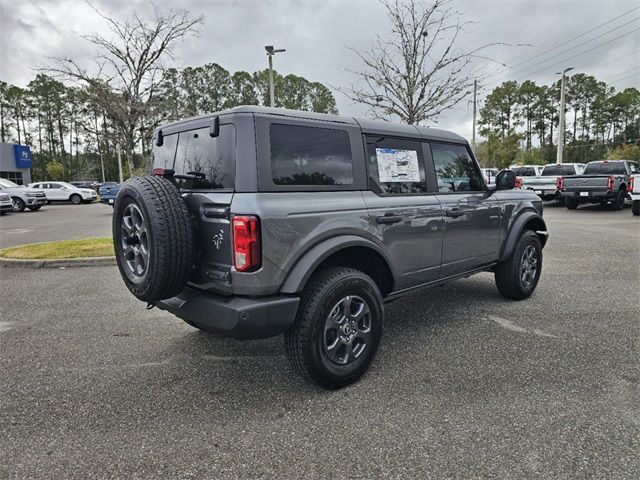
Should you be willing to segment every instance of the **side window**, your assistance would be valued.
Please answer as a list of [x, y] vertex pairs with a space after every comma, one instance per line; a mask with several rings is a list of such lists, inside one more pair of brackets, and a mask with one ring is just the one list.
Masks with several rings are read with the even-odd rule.
[[388, 194], [399, 194], [422, 193], [427, 192], [427, 186], [422, 151], [421, 141], [377, 136], [366, 136], [367, 156], [368, 171], [372, 190], [377, 193]]
[[50, 183], [48, 185], [50, 189], [58, 189], [62, 188], [62, 185], [55, 183]]
[[640, 168], [637, 163], [633, 162], [630, 162], [628, 163], [630, 171], [631, 174], [635, 174], [640, 173]]
[[272, 180], [277, 185], [353, 185], [353, 165], [350, 142], [348, 133], [344, 130], [299, 126], [273, 123], [269, 126]]
[[432, 143], [431, 148], [435, 166], [438, 184], [438, 191], [443, 192], [476, 191], [483, 191], [483, 186], [476, 166], [470, 157], [466, 147], [459, 145], [455, 145]]

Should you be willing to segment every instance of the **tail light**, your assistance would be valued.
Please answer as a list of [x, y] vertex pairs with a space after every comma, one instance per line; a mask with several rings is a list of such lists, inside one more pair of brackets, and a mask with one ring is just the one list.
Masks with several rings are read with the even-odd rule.
[[609, 176], [608, 179], [607, 189], [609, 190], [613, 190], [614, 188], [615, 177], [613, 176]]
[[556, 189], [559, 191], [563, 191], [564, 187], [564, 178], [562, 177], [558, 177], [556, 180]]
[[627, 192], [632, 192], [634, 188], [634, 177], [629, 177], [627, 184]]
[[244, 272], [250, 271], [258, 269], [261, 265], [260, 232], [259, 219], [255, 216], [234, 216], [232, 221], [234, 265], [237, 271]]
[[519, 188], [518, 189], [522, 188], [522, 178], [520, 177], [516, 177], [515, 182], [515, 188]]

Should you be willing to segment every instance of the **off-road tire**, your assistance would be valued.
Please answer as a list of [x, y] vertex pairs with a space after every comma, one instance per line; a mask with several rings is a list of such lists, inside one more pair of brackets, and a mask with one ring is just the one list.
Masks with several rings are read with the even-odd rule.
[[632, 211], [633, 215], [637, 216], [640, 215], [640, 200], [633, 200], [632, 203]]
[[579, 205], [579, 201], [571, 197], [565, 197], [565, 205], [567, 209], [573, 210], [577, 209], [578, 205]]
[[[320, 271], [313, 275], [304, 289], [294, 325], [286, 332], [284, 337], [287, 355], [292, 365], [307, 379], [324, 388], [337, 389], [355, 382], [366, 372], [375, 356], [382, 332], [384, 311], [381, 294], [376, 284], [369, 276], [358, 270], [340, 267], [332, 267]], [[336, 302], [348, 295], [357, 295], [366, 302], [371, 314], [371, 343], [361, 355], [352, 362], [345, 365], [337, 365], [329, 359], [324, 349], [325, 322]]]
[[83, 199], [81, 195], [77, 194], [72, 194], [69, 198], [69, 200], [72, 204], [77, 205], [79, 205], [83, 203]]
[[[513, 253], [510, 258], [498, 264], [495, 269], [495, 280], [498, 290], [504, 297], [515, 300], [522, 300], [530, 296], [535, 289], [538, 283], [542, 269], [542, 245], [540, 239], [536, 233], [530, 230], [524, 230], [516, 244]], [[525, 250], [529, 246], [535, 247], [537, 258], [537, 271], [531, 284], [528, 286], [523, 285], [521, 278], [521, 264]]]
[[29, 210], [34, 211], [40, 210], [39, 209], [43, 206], [41, 205], [37, 205], [33, 206], [28, 206]]
[[14, 212], [22, 212], [25, 210], [26, 206], [24, 201], [18, 197], [12, 197], [13, 209]]
[[[187, 207], [177, 187], [170, 181], [160, 176], [133, 177], [122, 186], [115, 201], [112, 225], [115, 253], [119, 270], [126, 285], [133, 295], [141, 300], [152, 304], [162, 299], [173, 297], [185, 288], [188, 278], [193, 267], [195, 251], [194, 235]], [[125, 244], [123, 238], [123, 218], [125, 211], [132, 203], [143, 213], [147, 234], [148, 263], [144, 274], [138, 278], [128, 269], [124, 254]]]

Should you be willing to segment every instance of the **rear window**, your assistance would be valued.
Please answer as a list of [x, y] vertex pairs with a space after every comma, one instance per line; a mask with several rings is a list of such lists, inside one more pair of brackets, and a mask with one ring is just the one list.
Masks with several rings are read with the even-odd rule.
[[609, 174], [617, 175], [616, 174], [624, 175], [627, 173], [623, 162], [600, 162], [598, 163], [589, 163], [586, 167], [584, 173], [586, 175]]
[[531, 167], [514, 167], [512, 170], [515, 172], [516, 176], [536, 176], [536, 172], [535, 168]]
[[278, 124], [270, 124], [271, 171], [273, 182], [277, 185], [353, 185], [353, 166], [349, 136], [347, 132], [343, 130]]
[[210, 137], [208, 127], [201, 128], [164, 136], [162, 146], [153, 148], [153, 164], [155, 168], [165, 168], [174, 170], [176, 183], [180, 189], [233, 189], [235, 177], [235, 150], [236, 138], [235, 127], [231, 124], [222, 124], [217, 137]]
[[572, 165], [549, 165], [544, 167], [541, 176], [570, 176], [576, 174], [576, 167]]

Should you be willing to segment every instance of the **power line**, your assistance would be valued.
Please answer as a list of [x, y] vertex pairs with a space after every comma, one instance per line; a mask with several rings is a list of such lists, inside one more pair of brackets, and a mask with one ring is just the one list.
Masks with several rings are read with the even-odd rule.
[[[528, 71], [532, 68], [551, 60], [593, 41], [638, 20], [640, 17], [637, 17], [630, 21], [613, 29], [609, 30], [598, 36], [577, 45], [552, 56], [535, 63], [516, 72], [511, 75], [504, 76], [496, 81], [496, 80], [488, 83], [491, 84], [499, 82], [504, 79], [516, 74]], [[626, 35], [627, 35], [639, 29], [636, 29], [612, 40], [611, 41], [621, 38]], [[610, 42], [605, 42], [604, 44], [598, 45], [600, 46], [604, 45]], [[582, 55], [582, 53], [575, 55], [577, 56]], [[567, 57], [569, 59], [575, 57]], [[585, 53], [592, 50], [587, 50]], [[526, 74], [530, 76], [530, 73]]]
[[640, 75], [640, 72], [633, 74], [627, 77], [617, 80], [612, 83], [613, 85], [617, 84], [621, 82], [637, 76]]
[[[639, 9], [640, 7], [636, 7], [628, 11], [592, 28], [589, 30], [551, 48], [529, 58], [514, 65], [508, 68], [514, 68], [529, 62], [541, 56], [553, 51], [578, 39], [595, 31], [604, 26], [613, 22], [618, 19], [627, 15]], [[489, 76], [489, 78], [501, 74], [506, 68]]]
[[640, 65], [638, 65], [630, 69], [620, 72], [617, 73], [604, 78], [605, 79], [601, 79], [601, 81], [606, 81], [621, 75], [627, 74], [628, 73], [639, 69], [640, 67]]

